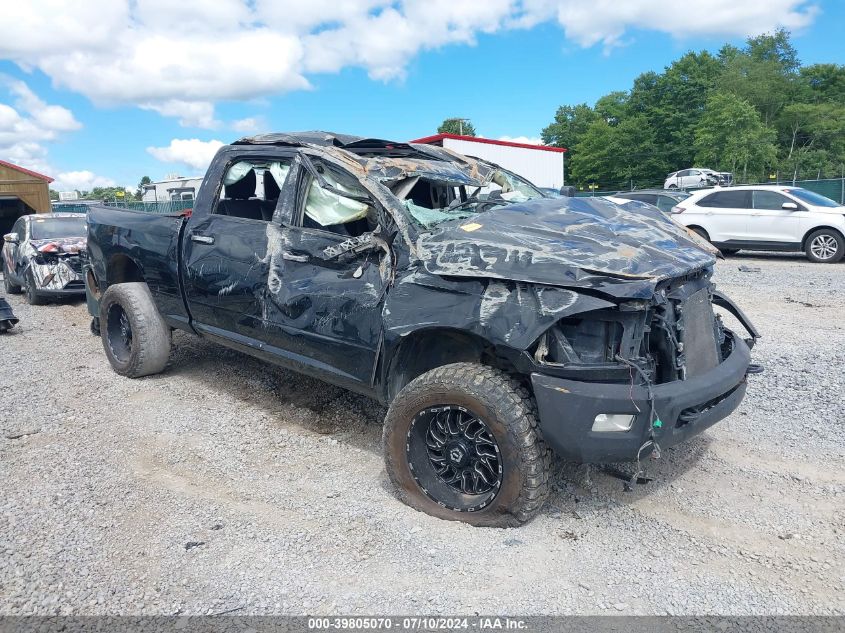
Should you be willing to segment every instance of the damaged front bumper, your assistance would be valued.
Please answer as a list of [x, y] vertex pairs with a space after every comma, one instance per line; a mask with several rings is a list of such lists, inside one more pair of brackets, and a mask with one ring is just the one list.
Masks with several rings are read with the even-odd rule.
[[[569, 380], [532, 372], [531, 379], [539, 412], [539, 424], [545, 440], [562, 458], [585, 463], [635, 461], [639, 449], [651, 436], [664, 449], [700, 433], [728, 415], [738, 407], [744, 396], [751, 358], [748, 344], [731, 332], [725, 331], [733, 346], [732, 351], [720, 364], [705, 373], [692, 378], [654, 385], [651, 389], [655, 414], [662, 424], [657, 428], [652, 428], [652, 405], [647, 387], [628, 383], [603, 383]], [[595, 419], [601, 414], [625, 414], [635, 416], [629, 431], [597, 432], [592, 430]]]
[[30, 267], [35, 284], [35, 290], [39, 296], [50, 297], [57, 297], [71, 295], [82, 295], [85, 291], [80, 259], [78, 255], [74, 255], [43, 263], [32, 261]]

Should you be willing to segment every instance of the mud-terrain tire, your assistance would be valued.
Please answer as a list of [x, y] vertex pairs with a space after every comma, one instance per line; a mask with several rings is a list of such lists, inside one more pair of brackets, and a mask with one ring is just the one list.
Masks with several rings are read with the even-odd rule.
[[35, 278], [31, 270], [27, 270], [25, 274], [25, 293], [26, 299], [29, 305], [37, 306], [46, 304], [47, 302], [46, 298], [42, 295], [38, 294], [36, 287], [36, 283]]
[[805, 243], [805, 254], [810, 261], [818, 263], [835, 263], [840, 261], [845, 253], [845, 239], [843, 235], [832, 229], [820, 229], [809, 235]]
[[171, 344], [171, 330], [158, 312], [146, 283], [140, 282], [113, 284], [105, 292], [100, 303], [100, 335], [106, 355], [115, 372], [126, 377], [135, 378], [158, 373], [164, 369], [168, 361]]
[[[434, 369], [416, 378], [403, 388], [392, 402], [386, 416], [383, 439], [387, 472], [401, 500], [415, 509], [446, 520], [463, 521], [477, 526], [516, 527], [532, 519], [543, 505], [548, 495], [552, 456], [538, 429], [533, 398], [526, 388], [503, 372], [477, 363], [456, 363]], [[464, 484], [463, 479], [450, 485], [443, 475], [436, 472], [438, 463], [452, 469], [445, 477], [453, 477], [459, 467], [468, 468], [465, 461], [454, 462], [453, 457], [472, 461], [472, 455], [478, 456], [484, 453], [481, 461], [472, 462], [472, 471], [464, 475], [471, 478], [476, 470], [499, 473], [495, 485], [479, 494], [465, 494], [452, 486]], [[433, 429], [447, 439], [437, 457], [432, 457], [431, 446], [440, 441], [431, 435]], [[441, 433], [443, 426], [437, 427], [444, 419], [453, 421], [447, 424], [458, 434]], [[473, 441], [473, 435], [477, 444], [464, 450], [464, 443]], [[499, 468], [486, 470], [491, 462]], [[489, 438], [496, 444], [491, 449]], [[481, 479], [482, 488], [488, 483]]]
[[4, 277], [4, 287], [7, 294], [21, 294], [22, 290], [21, 286], [18, 285], [11, 282], [10, 276], [7, 270], [4, 262], [2, 265], [2, 269]]

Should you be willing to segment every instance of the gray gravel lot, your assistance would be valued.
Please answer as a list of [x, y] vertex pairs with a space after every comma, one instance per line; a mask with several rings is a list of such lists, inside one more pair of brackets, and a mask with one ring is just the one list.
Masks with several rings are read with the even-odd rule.
[[764, 335], [753, 354], [767, 372], [753, 378], [741, 409], [703, 435], [647, 465], [654, 482], [624, 493], [621, 482], [598, 470], [560, 463], [551, 500], [538, 519], [518, 530], [481, 529], [435, 519], [405, 507], [391, 495], [379, 450], [383, 407], [366, 399], [177, 332], [171, 366], [164, 374], [134, 381], [112, 373], [98, 339], [90, 336], [84, 302], [30, 308], [17, 296], [8, 297], [22, 323], [0, 342], [0, 614], [276, 614], [284, 613], [713, 614], [845, 614], [845, 264], [822, 266], [791, 256], [739, 256], [718, 263], [716, 280], [750, 315]]

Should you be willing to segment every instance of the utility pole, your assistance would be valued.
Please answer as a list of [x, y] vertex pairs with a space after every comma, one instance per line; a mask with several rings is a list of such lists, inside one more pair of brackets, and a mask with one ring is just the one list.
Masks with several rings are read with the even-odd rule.
[[463, 136], [463, 122], [467, 122], [471, 119], [466, 118], [455, 117], [449, 118], [444, 121], [449, 122], [459, 122], [459, 135]]

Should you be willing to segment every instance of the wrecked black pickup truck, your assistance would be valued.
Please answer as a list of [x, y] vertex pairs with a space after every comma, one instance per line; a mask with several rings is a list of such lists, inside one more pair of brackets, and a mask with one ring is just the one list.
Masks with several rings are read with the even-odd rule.
[[[715, 290], [710, 280], [716, 256], [700, 240], [647, 204], [633, 211], [599, 198], [548, 198], [534, 186], [500, 167], [437, 147], [318, 132], [253, 136], [221, 148], [212, 162], [190, 214], [165, 216], [93, 207], [88, 216], [89, 298], [111, 366], [119, 373], [133, 378], [162, 371], [167, 363], [172, 327], [188, 331], [235, 349], [367, 395], [389, 404], [383, 436], [387, 471], [403, 502], [438, 517], [491, 526], [519, 525], [537, 513], [547, 494], [552, 453], [581, 462], [637, 461], [699, 433], [732, 412], [744, 397], [755, 330], [738, 308]], [[713, 304], [733, 314], [750, 334], [746, 340], [723, 326]]]

